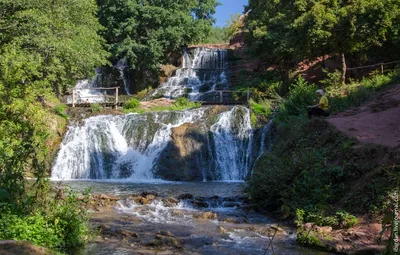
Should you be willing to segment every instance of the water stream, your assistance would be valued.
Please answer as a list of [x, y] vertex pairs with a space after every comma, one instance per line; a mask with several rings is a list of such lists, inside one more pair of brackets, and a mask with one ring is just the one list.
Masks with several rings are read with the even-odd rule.
[[171, 77], [168, 81], [160, 86], [153, 94], [153, 96], [160, 95], [170, 98], [177, 98], [181, 96], [188, 95], [189, 98], [193, 100], [203, 100], [204, 95], [212, 91], [226, 89], [229, 85], [226, 74], [228, 70], [227, 50], [221, 49], [196, 48], [192, 55], [186, 51], [184, 53], [182, 59], [182, 67], [176, 71], [175, 76]]

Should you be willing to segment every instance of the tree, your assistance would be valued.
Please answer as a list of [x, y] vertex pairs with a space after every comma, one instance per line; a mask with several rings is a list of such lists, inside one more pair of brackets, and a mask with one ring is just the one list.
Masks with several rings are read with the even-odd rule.
[[97, 0], [99, 7], [99, 19], [102, 25], [107, 28], [101, 33], [108, 43], [110, 53], [112, 54], [111, 61], [115, 62], [120, 59], [125, 58], [127, 59], [136, 78], [146, 76], [157, 76], [159, 71], [159, 65], [165, 63], [169, 54], [179, 50], [184, 46], [196, 42], [204, 41], [208, 36], [214, 21], [213, 15], [217, 4], [217, 0], [183, 0], [179, 1], [173, 0], [146, 0], [142, 1], [134, 0]]
[[257, 53], [263, 49], [267, 49], [268, 59], [272, 59], [284, 72], [291, 69], [300, 61], [306, 58], [314, 58], [326, 54], [339, 54], [342, 59], [342, 79], [344, 85], [346, 74], [346, 54], [353, 54], [368, 50], [373, 47], [381, 47], [387, 38], [388, 34], [396, 30], [395, 25], [399, 18], [400, 0], [394, 0], [383, 1], [377, 0], [356, 0], [352, 1], [340, 0], [297, 0], [293, 1], [273, 0], [250, 0], [247, 8], [249, 12], [246, 24], [250, 31], [250, 36], [249, 40]]
[[45, 122], [47, 113], [37, 98], [43, 96], [53, 97], [58, 94], [75, 85], [77, 79], [87, 77], [97, 66], [106, 64], [107, 52], [103, 50], [103, 39], [96, 33], [101, 27], [95, 16], [97, 8], [94, 0], [83, 0], [79, 1], [69, 0], [0, 0], [0, 127], [0, 188], [7, 190], [14, 201], [18, 204], [19, 200], [25, 191], [24, 184], [25, 170], [32, 169], [40, 180], [46, 173], [43, 163], [46, 159], [46, 140], [48, 136], [48, 130]]
[[303, 0], [297, 2], [300, 15], [294, 20], [294, 29], [298, 29], [304, 36], [304, 43], [311, 53], [316, 53], [321, 47], [329, 50], [329, 54], [340, 54], [342, 61], [342, 83], [345, 84], [346, 74], [346, 54], [364, 51], [372, 47], [380, 47], [385, 41], [393, 26], [394, 20], [399, 17], [400, 1], [396, 0], [385, 1], [375, 0], [339, 1], [335, 0], [327, 1], [318, 1], [311, 3]]

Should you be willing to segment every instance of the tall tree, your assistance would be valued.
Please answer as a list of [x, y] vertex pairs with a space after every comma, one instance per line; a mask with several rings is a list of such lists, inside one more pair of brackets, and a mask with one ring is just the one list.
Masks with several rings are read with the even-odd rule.
[[257, 53], [264, 50], [269, 59], [276, 60], [272, 62], [278, 64], [284, 72], [293, 67], [299, 60], [316, 57], [325, 54], [339, 54], [342, 59], [343, 84], [346, 76], [346, 54], [368, 50], [372, 47], [380, 47], [387, 38], [387, 35], [395, 30], [395, 20], [399, 19], [400, 0], [356, 0], [352, 1], [344, 0], [296, 0], [292, 1], [276, 0], [250, 0], [247, 9], [249, 13], [246, 23], [250, 31], [250, 41]]
[[[39, 169], [40, 162], [45, 161], [47, 131], [45, 123], [46, 112], [37, 98], [45, 95], [50, 97], [74, 85], [77, 79], [87, 77], [97, 66], [107, 64], [107, 53], [103, 48], [103, 39], [96, 33], [101, 27], [96, 17], [97, 6], [95, 0], [40, 0], [0, 0], [0, 167], [0, 188], [9, 189], [15, 199], [24, 192], [24, 172], [28, 167]], [[43, 176], [46, 169], [41, 169], [37, 176]]]
[[208, 36], [214, 21], [213, 15], [217, 4], [216, 0], [130, 0], [97, 0], [99, 7], [99, 19], [101, 23], [106, 29], [102, 34], [107, 42], [114, 62], [119, 59], [126, 58], [134, 72], [135, 76], [147, 76], [157, 74], [159, 70], [159, 65], [166, 62], [168, 55], [172, 52], [179, 50], [184, 46], [188, 44], [205, 40]]

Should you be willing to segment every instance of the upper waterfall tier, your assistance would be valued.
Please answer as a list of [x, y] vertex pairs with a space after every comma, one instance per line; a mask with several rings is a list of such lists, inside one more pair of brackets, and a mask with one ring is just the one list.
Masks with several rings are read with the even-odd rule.
[[224, 49], [195, 48], [193, 55], [185, 51], [182, 58], [182, 68], [177, 70], [175, 76], [172, 77], [153, 93], [153, 96], [159, 96], [161, 95], [170, 98], [176, 98], [182, 96], [188, 95], [191, 100], [204, 100], [207, 92], [211, 92], [216, 90], [225, 89], [228, 87], [228, 83], [226, 75], [228, 64], [228, 51]]
[[244, 180], [252, 167], [260, 149], [261, 142], [257, 141], [256, 136], [250, 124], [250, 111], [244, 107], [227, 108], [223, 107], [208, 107], [182, 112], [169, 112], [149, 113], [140, 115], [134, 114], [123, 116], [99, 116], [91, 118], [85, 120], [83, 125], [74, 125], [69, 128], [53, 167], [52, 178], [61, 180], [76, 179], [124, 179], [136, 181], [159, 179], [179, 181], [201, 181], [205, 180], [222, 181], [237, 181]]

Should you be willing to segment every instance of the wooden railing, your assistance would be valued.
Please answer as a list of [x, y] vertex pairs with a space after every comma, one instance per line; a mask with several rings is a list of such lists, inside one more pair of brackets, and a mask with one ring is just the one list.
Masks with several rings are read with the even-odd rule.
[[205, 92], [197, 102], [202, 104], [203, 105], [247, 105], [249, 101], [251, 96], [250, 91], [242, 92], [244, 91], [235, 91], [222, 90], [218, 91]]
[[[379, 70], [381, 74], [383, 74], [388, 71], [395, 69], [395, 68], [400, 62], [400, 61], [391, 61], [393, 62], [382, 63], [371, 65], [364, 66], [351, 68], [347, 68], [346, 70], [349, 71], [366, 70], [366, 69], [371, 70]], [[386, 67], [390, 66], [393, 68], [388, 68]]]
[[[124, 95], [119, 95], [119, 87], [115, 87], [111, 88], [92, 88], [72, 89], [72, 95], [65, 97], [63, 101], [67, 104], [68, 107], [88, 107], [92, 104], [96, 103], [106, 107], [116, 107], [121, 106], [126, 102], [135, 97], [132, 96]], [[199, 99], [195, 101], [203, 105], [248, 105], [251, 96], [250, 91], [240, 91], [242, 92], [224, 90], [215, 91], [207, 92], [201, 95]], [[89, 91], [103, 91], [103, 93], [88, 95], [82, 95], [82, 92], [86, 92]]]
[[[93, 103], [98, 103], [102, 105], [109, 106], [113, 106], [117, 107], [118, 105], [122, 103], [119, 97], [119, 87], [111, 87], [109, 88], [88, 88], [76, 89], [76, 88], [72, 90], [72, 95], [64, 98], [66, 104], [71, 107], [84, 107], [88, 106]], [[81, 95], [80, 91], [81, 92], [86, 91], [103, 91], [103, 93], [96, 94], [92, 95]]]

